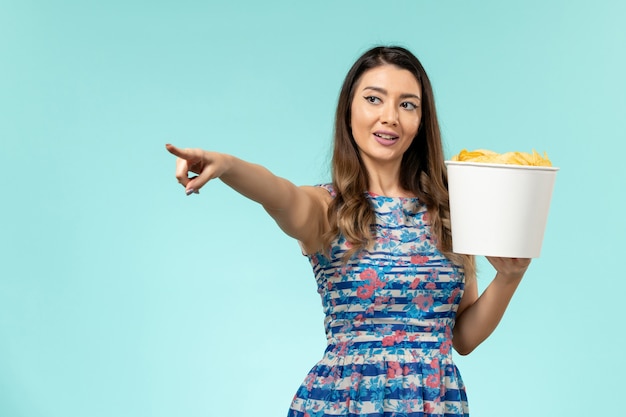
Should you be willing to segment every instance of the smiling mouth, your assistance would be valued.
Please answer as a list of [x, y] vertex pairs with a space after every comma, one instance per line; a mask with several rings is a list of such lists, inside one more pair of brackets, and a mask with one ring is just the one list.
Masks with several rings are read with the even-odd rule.
[[399, 136], [395, 136], [378, 133], [374, 133], [374, 135], [385, 140], [396, 140], [400, 137]]

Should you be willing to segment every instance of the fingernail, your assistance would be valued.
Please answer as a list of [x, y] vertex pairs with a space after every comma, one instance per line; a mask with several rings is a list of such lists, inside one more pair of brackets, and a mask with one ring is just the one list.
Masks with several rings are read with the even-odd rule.
[[186, 191], [186, 195], [188, 196], [192, 194], [192, 193], [196, 193], [198, 192], [193, 189], [189, 189], [187, 190]]

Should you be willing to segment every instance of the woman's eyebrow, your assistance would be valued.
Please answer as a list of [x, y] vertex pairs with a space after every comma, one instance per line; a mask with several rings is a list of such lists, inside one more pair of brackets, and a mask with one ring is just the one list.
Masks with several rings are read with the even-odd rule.
[[[367, 86], [362, 89], [364, 90], [372, 90], [380, 93], [386, 95], [388, 95], [388, 91], [385, 89], [380, 87], [372, 86]], [[405, 93], [400, 95], [400, 98], [404, 99], [409, 98], [413, 98], [418, 100], [421, 101], [421, 99], [418, 95], [409, 93]]]

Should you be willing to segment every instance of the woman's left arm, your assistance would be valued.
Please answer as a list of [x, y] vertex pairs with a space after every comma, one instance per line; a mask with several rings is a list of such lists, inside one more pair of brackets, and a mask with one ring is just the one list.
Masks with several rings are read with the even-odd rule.
[[494, 331], [501, 319], [514, 293], [522, 279], [530, 263], [531, 259], [486, 257], [497, 271], [494, 279], [479, 297], [476, 279], [466, 284], [465, 292], [459, 306], [453, 333], [453, 345], [456, 351], [462, 355], [468, 355]]

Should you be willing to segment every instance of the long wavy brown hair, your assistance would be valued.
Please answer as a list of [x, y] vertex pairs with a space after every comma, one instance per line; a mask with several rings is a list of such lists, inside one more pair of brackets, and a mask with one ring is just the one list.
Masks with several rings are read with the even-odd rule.
[[335, 119], [334, 144], [332, 163], [332, 180], [336, 195], [328, 209], [330, 231], [323, 237], [327, 246], [339, 234], [343, 235], [352, 246], [345, 256], [344, 261], [357, 252], [371, 246], [374, 240], [372, 226], [375, 222], [374, 210], [365, 195], [369, 187], [369, 178], [351, 131], [351, 107], [355, 93], [354, 89], [363, 74], [370, 69], [388, 64], [410, 71], [421, 86], [422, 120], [416, 136], [403, 156], [400, 173], [401, 186], [412, 193], [427, 207], [432, 234], [438, 248], [450, 261], [463, 268], [466, 278], [474, 279], [476, 269], [474, 256], [456, 254], [452, 252], [452, 245], [447, 174], [440, 131], [431, 83], [420, 61], [407, 49], [396, 46], [380, 46], [369, 50], [357, 60], [347, 74], [340, 92]]

